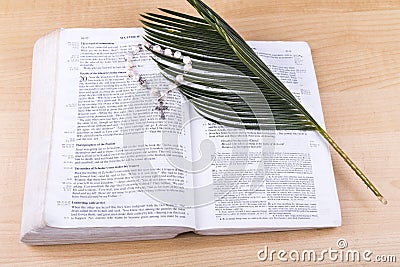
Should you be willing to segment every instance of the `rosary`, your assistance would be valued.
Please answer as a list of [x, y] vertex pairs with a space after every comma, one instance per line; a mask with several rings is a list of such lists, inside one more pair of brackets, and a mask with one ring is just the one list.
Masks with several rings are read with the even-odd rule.
[[[143, 52], [146, 48], [160, 54], [178, 59], [181, 59], [184, 64], [183, 70], [185, 74], [186, 73], [192, 70], [192, 59], [188, 56], [183, 56], [181, 52], [177, 51], [173, 52], [171, 49], [167, 48], [164, 50], [158, 45], [154, 46], [147, 42], [142, 43], [144, 44], [134, 45], [132, 51], [128, 53], [125, 57], [126, 66], [127, 72], [127, 76], [134, 81], [139, 83], [141, 87], [149, 89], [148, 84], [144, 78], [134, 68], [132, 63], [134, 58], [138, 53]], [[158, 105], [155, 109], [160, 112], [160, 118], [165, 121], [165, 111], [169, 108], [164, 103], [169, 93], [170, 93], [177, 89], [184, 81], [184, 77], [181, 73], [175, 77], [175, 83], [172, 83], [166, 91], [162, 92], [158, 89], [150, 89], [150, 96], [157, 97]]]

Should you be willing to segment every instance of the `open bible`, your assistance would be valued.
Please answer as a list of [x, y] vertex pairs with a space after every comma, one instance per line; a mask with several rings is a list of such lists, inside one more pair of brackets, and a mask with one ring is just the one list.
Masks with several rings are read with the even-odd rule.
[[[258, 131], [229, 128], [204, 119], [177, 90], [167, 95], [162, 106], [150, 92], [156, 88], [160, 92], [168, 90], [170, 82], [161, 75], [149, 52], [143, 52], [133, 57], [132, 65], [146, 82], [144, 87], [126, 74], [125, 57], [136, 44], [142, 43], [143, 30], [139, 28], [115, 29], [61, 29], [40, 38], [34, 46], [32, 80], [30, 130], [26, 180], [21, 235], [21, 241], [28, 244], [56, 244], [124, 241], [169, 238], [188, 231], [206, 235], [217, 235], [332, 227], [341, 226], [341, 217], [328, 144], [314, 131], [269, 130]], [[323, 117], [310, 48], [305, 42], [270, 42], [254, 41], [249, 44], [296, 97], [323, 126]]]

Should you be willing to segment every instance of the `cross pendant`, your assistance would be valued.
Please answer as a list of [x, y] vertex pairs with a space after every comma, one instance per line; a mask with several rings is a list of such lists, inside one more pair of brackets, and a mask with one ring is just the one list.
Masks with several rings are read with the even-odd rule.
[[164, 106], [164, 105], [163, 101], [159, 101], [159, 107], [158, 105], [155, 109], [159, 111], [160, 111], [160, 118], [164, 120], [165, 120], [165, 115], [164, 111], [168, 109], [168, 106]]

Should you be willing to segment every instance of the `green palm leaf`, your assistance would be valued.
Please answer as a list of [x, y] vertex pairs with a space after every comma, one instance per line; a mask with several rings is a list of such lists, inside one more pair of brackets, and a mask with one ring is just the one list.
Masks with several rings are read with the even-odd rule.
[[193, 105], [196, 110], [205, 118], [216, 123], [233, 127], [251, 129], [306, 130], [317, 131], [331, 145], [377, 197], [383, 204], [387, 203], [381, 194], [372, 183], [317, 122], [240, 36], [217, 14], [200, 0], [187, 0], [203, 18], [199, 18], [169, 10], [161, 9], [166, 15], [150, 13], [142, 14], [145, 33], [144, 39], [153, 46], [158, 46], [180, 52], [191, 59], [193, 69], [189, 72], [184, 72], [182, 58], [153, 51], [155, 61], [166, 78], [174, 81], [176, 76], [184, 73], [185, 82], [179, 85], [179, 90]]

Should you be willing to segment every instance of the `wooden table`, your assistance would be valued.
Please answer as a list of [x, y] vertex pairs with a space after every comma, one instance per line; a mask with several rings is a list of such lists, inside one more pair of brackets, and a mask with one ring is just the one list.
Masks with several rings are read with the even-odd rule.
[[[139, 13], [155, 11], [158, 6], [195, 14], [194, 10], [183, 0], [160, 1], [123, 0], [117, 1], [86, 0], [76, 1], [54, 0], [0, 0], [0, 7], [0, 91], [0, 262], [12, 265], [72, 265], [104, 264], [109, 265], [249, 265], [286, 264], [276, 260], [272, 262], [259, 262], [256, 253], [266, 245], [271, 249], [297, 250], [312, 249], [318, 251], [336, 247], [337, 240], [343, 238], [347, 240], [350, 249], [362, 251], [368, 249], [375, 255], [396, 255], [398, 265], [400, 261], [400, 39], [400, 2], [396, 0], [355, 0], [351, 1], [299, 0], [267, 1], [209, 0], [209, 4], [218, 12], [248, 40], [303, 40], [309, 42], [312, 49], [328, 131], [335, 137], [337, 141], [379, 187], [390, 203], [386, 206], [381, 205], [334, 152], [333, 161], [343, 218], [343, 226], [336, 229], [314, 230], [208, 237], [185, 234], [170, 240], [82, 245], [32, 247], [19, 243], [19, 233], [24, 186], [28, 134], [32, 51], [33, 44], [41, 36], [60, 27], [139, 27]], [[397, 265], [387, 263], [382, 265], [393, 266]], [[333, 263], [325, 259], [324, 264]]]

